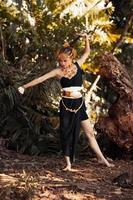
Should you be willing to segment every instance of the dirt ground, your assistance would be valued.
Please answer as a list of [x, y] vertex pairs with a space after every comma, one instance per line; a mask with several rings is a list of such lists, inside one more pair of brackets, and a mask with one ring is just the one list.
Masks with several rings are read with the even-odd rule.
[[78, 170], [77, 172], [65, 172], [61, 170], [64, 166], [64, 160], [62, 156], [56, 155], [54, 154], [41, 157], [33, 157], [25, 155], [22, 155], [12, 151], [0, 149], [0, 200], [109, 200], [133, 200], [133, 188], [124, 188], [112, 183], [113, 179], [119, 175], [126, 172], [133, 171], [133, 161], [113, 161], [116, 167], [110, 168], [106, 167], [92, 159], [85, 160], [78, 159], [74, 164], [74, 168]]

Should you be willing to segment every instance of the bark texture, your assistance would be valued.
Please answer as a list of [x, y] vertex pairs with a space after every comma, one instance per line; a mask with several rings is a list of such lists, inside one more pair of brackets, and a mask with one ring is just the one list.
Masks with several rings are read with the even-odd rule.
[[127, 151], [131, 151], [133, 148], [133, 84], [132, 80], [130, 76], [127, 72], [124, 65], [122, 65], [114, 55], [110, 53], [106, 52], [100, 56], [96, 57], [96, 62], [100, 65], [100, 69], [99, 74], [106, 79], [109, 84], [113, 90], [117, 93], [117, 97], [115, 101], [111, 106], [108, 111], [108, 116], [106, 117], [100, 117], [98, 121], [95, 126], [96, 130], [99, 132], [105, 133], [106, 134], [114, 140], [119, 146], [123, 148]]

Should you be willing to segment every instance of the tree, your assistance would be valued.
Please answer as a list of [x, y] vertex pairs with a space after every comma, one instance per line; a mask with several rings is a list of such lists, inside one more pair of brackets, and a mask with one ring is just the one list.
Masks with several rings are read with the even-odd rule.
[[116, 94], [116, 97], [114, 101], [110, 107], [107, 116], [101, 116], [96, 124], [96, 129], [101, 132], [106, 134], [117, 143], [120, 147], [124, 148], [128, 153], [128, 151], [132, 151], [133, 147], [133, 83], [131, 78], [127, 72], [125, 68], [116, 58], [113, 54], [105, 52], [103, 55], [98, 56], [96, 60], [100, 65], [100, 69], [99, 74], [103, 76], [109, 84], [112, 90], [114, 90]]
[[[57, 49], [61, 47], [65, 40], [72, 42], [82, 31], [87, 31], [90, 36], [91, 49], [91, 54], [85, 66], [83, 66], [84, 70], [94, 72], [98, 70], [98, 66], [93, 65], [93, 60], [96, 54], [98, 54], [104, 49], [111, 50], [114, 43], [119, 36], [119, 33], [115, 32], [115, 24], [110, 20], [114, 9], [111, 3], [106, 4], [104, 0], [67, 1], [35, 0], [28, 1], [26, 0], [20, 1], [14, 0], [12, 1], [0, 0], [0, 20], [1, 24], [0, 31], [1, 61], [1, 67], [0, 71], [1, 75], [1, 94], [0, 101], [3, 109], [2, 111], [0, 127], [3, 127], [0, 134], [5, 137], [9, 137], [12, 144], [19, 150], [23, 152], [29, 151], [30, 148], [32, 152], [38, 154], [43, 151], [39, 148], [40, 144], [40, 140], [47, 149], [46, 138], [52, 139], [51, 133], [53, 129], [50, 125], [49, 116], [58, 115], [58, 106], [60, 95], [59, 91], [60, 87], [57, 80], [50, 80], [27, 91], [23, 98], [17, 93], [16, 88], [26, 82], [45, 73], [58, 65], [57, 64], [55, 56]], [[82, 50], [82, 41], [78, 40], [74, 47], [78, 47], [78, 53], [81, 54]], [[88, 75], [91, 80], [86, 92], [88, 92], [94, 77], [87, 73], [86, 78], [88, 81]], [[111, 36], [115, 34], [115, 39]]]

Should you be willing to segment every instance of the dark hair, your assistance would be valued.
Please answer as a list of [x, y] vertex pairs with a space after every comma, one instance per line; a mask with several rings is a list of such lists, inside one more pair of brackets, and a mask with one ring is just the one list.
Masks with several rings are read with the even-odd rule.
[[73, 60], [75, 58], [77, 54], [76, 50], [67, 43], [65, 43], [61, 49], [57, 51], [57, 56], [58, 58], [60, 54], [65, 54], [72, 58]]

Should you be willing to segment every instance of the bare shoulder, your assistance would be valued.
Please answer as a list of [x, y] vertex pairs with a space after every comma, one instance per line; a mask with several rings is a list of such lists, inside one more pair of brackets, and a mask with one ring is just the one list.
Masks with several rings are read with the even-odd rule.
[[76, 60], [76, 62], [81, 69], [82, 62], [81, 64], [80, 59]]
[[61, 71], [61, 69], [59, 68], [57, 68], [55, 69], [56, 73], [60, 73]]
[[48, 72], [54, 76], [58, 75], [60, 73], [60, 69], [58, 68], [52, 70], [50, 72]]
[[61, 75], [61, 69], [60, 68], [56, 68], [54, 71], [56, 75], [57, 76]]

